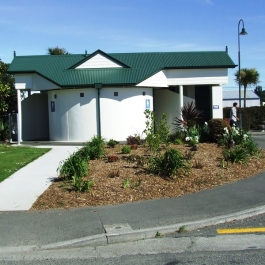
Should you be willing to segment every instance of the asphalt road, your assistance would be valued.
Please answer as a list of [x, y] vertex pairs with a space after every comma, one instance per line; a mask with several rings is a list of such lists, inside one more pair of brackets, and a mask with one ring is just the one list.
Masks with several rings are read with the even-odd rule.
[[[211, 237], [216, 236], [218, 235], [217, 230], [218, 229], [222, 229], [243, 228], [251, 228], [255, 227], [260, 228], [265, 227], [265, 214], [264, 214], [253, 217], [237, 221], [229, 222], [226, 223], [213, 226], [201, 228], [202, 229], [191, 231], [185, 231], [185, 229], [183, 233], [178, 233], [178, 232], [171, 234], [166, 235], [166, 237], [173, 237], [177, 238], [184, 237]], [[254, 233], [257, 234], [264, 234], [265, 236], [265, 233]], [[264, 244], [265, 246], [265, 241]]]
[[257, 143], [259, 147], [260, 148], [265, 149], [265, 135], [253, 135], [252, 137]]
[[68, 265], [73, 265], [71, 264], [80, 265], [88, 264], [93, 265], [185, 265], [203, 265], [224, 265], [233, 264], [248, 265], [252, 264], [259, 265], [263, 265], [265, 252], [264, 251], [250, 250], [245, 251], [231, 252], [202, 252], [198, 253], [166, 254], [150, 254], [144, 255], [126, 256], [117, 258], [103, 259], [91, 259], [91, 260], [79, 258], [75, 259], [53, 259], [25, 261], [0, 261], [0, 264], [9, 265], [51, 265], [49, 264], [57, 265], [61, 264]]
[[120, 265], [135, 264], [162, 264], [166, 265], [185, 264], [202, 264], [206, 265], [219, 264], [264, 264], [265, 246], [264, 247], [265, 235], [245, 235], [243, 236], [237, 235], [235, 236], [221, 236], [205, 238], [206, 237], [176, 238], [160, 238], [149, 240], [145, 240], [134, 242], [114, 244], [103, 246], [66, 249], [59, 249], [53, 250], [21, 252], [15, 253], [11, 250], [5, 253], [1, 249], [0, 256], [0, 264], [14, 264], [18, 265], [29, 264], [90, 264], [95, 265], [116, 264]]

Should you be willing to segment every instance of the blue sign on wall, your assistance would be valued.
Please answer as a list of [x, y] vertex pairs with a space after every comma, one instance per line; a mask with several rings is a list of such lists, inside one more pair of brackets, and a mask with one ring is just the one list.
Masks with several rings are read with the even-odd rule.
[[51, 112], [55, 112], [55, 102], [53, 101], [51, 101]]
[[150, 110], [150, 99], [146, 99], [145, 101], [145, 105], [147, 106], [145, 106], [146, 110]]

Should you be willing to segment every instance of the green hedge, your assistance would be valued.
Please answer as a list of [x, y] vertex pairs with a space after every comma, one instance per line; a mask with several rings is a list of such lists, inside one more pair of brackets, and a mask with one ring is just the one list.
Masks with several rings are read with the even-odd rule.
[[[253, 107], [241, 108], [242, 118], [242, 125], [243, 129], [247, 130], [252, 129], [257, 129], [257, 125], [261, 124], [262, 121], [265, 121], [265, 106], [259, 107], [255, 107], [257, 106]], [[225, 107], [227, 108], [223, 108], [223, 117], [225, 118], [229, 118], [230, 114], [230, 107]]]

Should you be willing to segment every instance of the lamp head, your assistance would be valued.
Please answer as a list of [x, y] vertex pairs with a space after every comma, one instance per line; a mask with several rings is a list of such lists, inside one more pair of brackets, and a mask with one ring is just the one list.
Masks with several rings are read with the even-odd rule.
[[247, 35], [249, 33], [246, 32], [244, 27], [243, 26], [241, 33], [240, 31], [239, 35]]

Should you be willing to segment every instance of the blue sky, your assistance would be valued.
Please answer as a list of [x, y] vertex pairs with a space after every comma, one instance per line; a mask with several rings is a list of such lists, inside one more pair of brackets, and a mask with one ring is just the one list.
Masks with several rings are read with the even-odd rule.
[[[48, 47], [58, 46], [64, 48], [71, 53], [91, 53], [98, 49], [108, 52], [139, 52], [182, 51], [223, 51], [227, 45], [229, 54], [235, 63], [238, 64], [238, 23], [240, 19], [244, 19], [244, 26], [249, 35], [240, 37], [241, 51], [241, 68], [256, 68], [260, 74], [260, 84], [265, 91], [265, 0], [149, 0], [7, 0], [0, 0], [0, 27], [1, 35], [0, 58], [3, 62], [10, 63], [13, 57], [13, 51], [16, 51], [17, 55], [33, 55], [46, 54]], [[235, 69], [230, 69], [229, 74], [229, 84], [225, 87], [233, 90], [237, 88], [234, 78]]]

